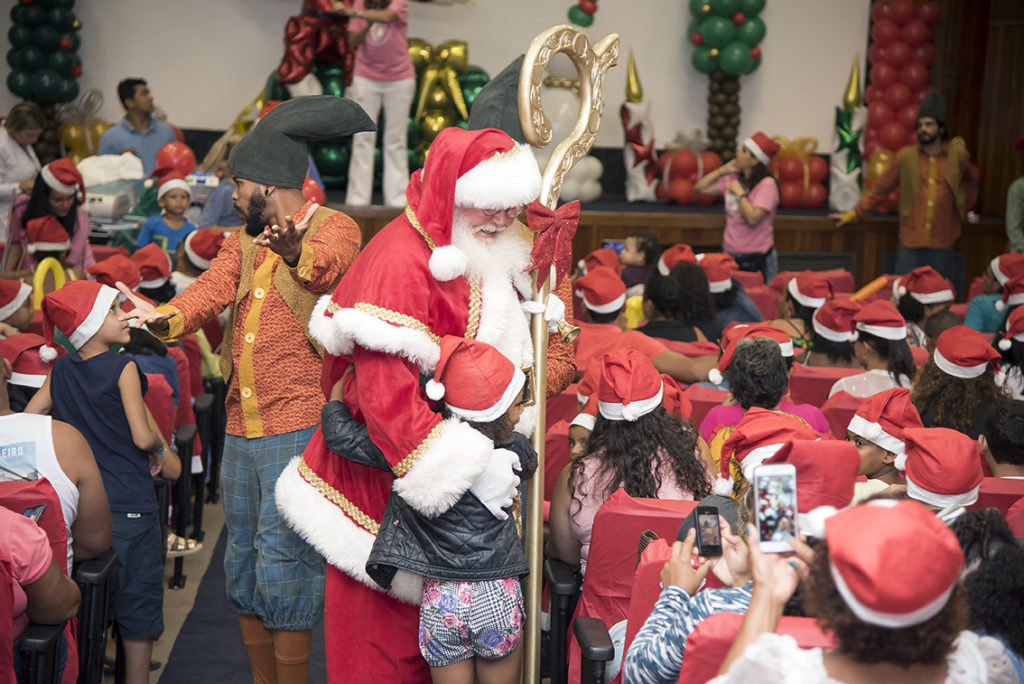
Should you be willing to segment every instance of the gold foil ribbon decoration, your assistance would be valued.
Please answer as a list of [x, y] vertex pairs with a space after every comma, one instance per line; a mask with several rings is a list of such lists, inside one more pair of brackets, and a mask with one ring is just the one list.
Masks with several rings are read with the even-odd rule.
[[468, 50], [466, 42], [462, 40], [451, 40], [445, 41], [434, 47], [419, 39], [409, 39], [409, 49], [416, 67], [423, 64], [414, 120], [419, 121], [427, 107], [431, 91], [437, 86], [443, 88], [451, 102], [463, 120], [467, 120], [469, 115], [458, 77], [467, 73], [468, 65]]

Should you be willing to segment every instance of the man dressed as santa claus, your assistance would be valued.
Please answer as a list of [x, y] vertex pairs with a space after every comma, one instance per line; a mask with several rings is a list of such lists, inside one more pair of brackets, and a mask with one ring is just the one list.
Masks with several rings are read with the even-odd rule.
[[[334, 454], [326, 445], [319, 429], [300, 458], [295, 458], [278, 481], [275, 500], [291, 525], [327, 559], [326, 652], [331, 681], [429, 682], [429, 670], [419, 653], [417, 627], [423, 580], [417, 576], [396, 577], [387, 594], [366, 574], [366, 561], [392, 489], [421, 514], [436, 517], [469, 490], [499, 518], [502, 505], [514, 496], [518, 480], [511, 462], [487, 438], [457, 418], [444, 419], [432, 408], [423, 386], [439, 360], [441, 337], [452, 335], [488, 342], [524, 369], [534, 362], [525, 301], [531, 300], [529, 233], [515, 220], [525, 205], [538, 197], [541, 178], [531, 149], [497, 129], [467, 130], [451, 127], [441, 132], [431, 146], [424, 169], [413, 175], [407, 188], [407, 209], [369, 242], [330, 298], [323, 297], [311, 317], [310, 332], [326, 349], [321, 382], [325, 395], [340, 399], [360, 429], [362, 423], [387, 460], [390, 471], [362, 463], [356, 454]], [[573, 349], [554, 334], [549, 339], [547, 394], [552, 395], [567, 387], [575, 372]], [[547, 318], [560, 320], [564, 309], [552, 295]], [[528, 434], [537, 415], [532, 407], [517, 429]], [[567, 279], [557, 289], [562, 305], [572, 297]], [[332, 400], [324, 413], [340, 407]]]

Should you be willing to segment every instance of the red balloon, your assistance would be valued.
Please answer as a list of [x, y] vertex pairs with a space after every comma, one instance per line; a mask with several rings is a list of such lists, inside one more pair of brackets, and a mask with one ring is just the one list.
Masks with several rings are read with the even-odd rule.
[[751, 57], [756, 61], [760, 60], [762, 56], [762, 52], [759, 46], [756, 45], [750, 48]]
[[929, 68], [915, 62], [911, 62], [900, 70], [899, 77], [900, 81], [914, 91], [921, 89], [927, 85], [929, 77]]
[[655, 189], [657, 199], [661, 200], [665, 200], [669, 199], [664, 188], [664, 184], [660, 182], [656, 184]]
[[791, 181], [781, 183], [780, 188], [780, 202], [783, 207], [796, 207], [801, 206], [803, 199], [803, 186], [802, 182]]
[[172, 142], [164, 145], [158, 152], [156, 156], [156, 168], [171, 168], [175, 171], [183, 175], [187, 175], [195, 169], [196, 161], [193, 151], [183, 142]]
[[783, 181], [802, 181], [803, 177], [803, 165], [798, 157], [783, 157], [779, 159], [778, 170], [778, 178]]
[[891, 9], [889, 3], [882, 0], [876, 0], [872, 3], [871, 10], [871, 17], [873, 21], [877, 22], [882, 20], [891, 18]]
[[871, 37], [873, 41], [884, 48], [900, 38], [900, 27], [890, 19], [884, 19], [875, 23], [871, 30]]
[[888, 196], [888, 201], [895, 205], [899, 200], [899, 192], [898, 187], [891, 191]]
[[713, 204], [718, 200], [718, 196], [714, 195], [710, 195], [698, 193], [695, 193], [694, 198], [694, 202], [699, 205], [703, 206], [707, 206]]
[[304, 198], [308, 201], [313, 201], [319, 204], [323, 205], [325, 201], [325, 197], [323, 189], [312, 178], [307, 176], [302, 185], [301, 191]]
[[915, 102], [910, 102], [899, 110], [896, 115], [895, 120], [903, 126], [907, 131], [915, 131], [916, 125], [917, 114], [919, 107], [919, 103]]
[[886, 49], [876, 43], [872, 43], [868, 50], [868, 60], [871, 65], [887, 61], [887, 54]]
[[916, 8], [913, 0], [892, 0], [890, 7], [890, 19], [898, 25], [902, 25], [915, 17], [916, 13]]
[[866, 127], [865, 129], [864, 140], [865, 144], [877, 139], [878, 133], [878, 129], [873, 127]]
[[809, 208], [818, 208], [823, 207], [827, 199], [827, 192], [824, 186], [820, 183], [811, 183], [808, 189], [808, 197], [805, 206]]
[[694, 193], [694, 184], [689, 180], [685, 178], [678, 178], [671, 181], [669, 187], [669, 196], [679, 204], [688, 204], [693, 197]]
[[879, 149], [883, 149], [884, 147], [881, 143], [876, 136], [875, 138], [865, 143], [864, 158], [865, 160], [869, 160], [874, 152]]
[[667, 168], [663, 163], [662, 170], [667, 169], [667, 177], [670, 183], [675, 180], [681, 178], [690, 179], [696, 175], [697, 169], [697, 159], [696, 155], [693, 151], [686, 149], [681, 149], [676, 151], [666, 160], [668, 164]]
[[819, 183], [827, 177], [829, 173], [828, 162], [822, 157], [813, 155], [807, 158], [808, 172], [811, 183]]
[[703, 45], [703, 36], [699, 32], [695, 32], [690, 35], [690, 40], [692, 44], [699, 47], [699, 46]]
[[597, 3], [593, 0], [579, 0], [579, 6], [582, 11], [589, 15], [593, 15], [597, 10]]
[[72, 49], [73, 44], [70, 38], [65, 36], [60, 38], [58, 44], [59, 48], [64, 51], [68, 51]]
[[732, 19], [733, 23], [738, 26], [742, 25], [746, 20], [746, 16], [742, 11], [738, 11], [732, 15]]
[[893, 213], [892, 212], [895, 204], [887, 199], [880, 203], [877, 209], [876, 208], [877, 213], [884, 215]]
[[894, 113], [891, 107], [883, 101], [877, 101], [871, 103], [868, 108], [868, 125], [873, 128], [879, 129], [885, 124], [889, 122], [893, 119]]
[[914, 100], [918, 105], [925, 100], [931, 89], [927, 88], [923, 88], [914, 92]]
[[912, 101], [912, 92], [908, 86], [901, 82], [895, 82], [885, 89], [884, 101], [893, 111], [897, 111]]
[[895, 41], [886, 48], [887, 61], [894, 67], [899, 68], [905, 65], [911, 61], [913, 56], [913, 50], [908, 44], [902, 41]]
[[915, 19], [902, 26], [900, 34], [902, 40], [912, 47], [932, 42], [933, 34], [931, 28], [922, 21]]
[[936, 0], [928, 0], [917, 7], [917, 18], [927, 24], [931, 25], [939, 18], [941, 11], [939, 4]]
[[929, 43], [925, 43], [917, 46], [913, 50], [913, 61], [924, 66], [929, 66], [934, 58], [934, 49], [933, 45]]
[[722, 165], [722, 161], [717, 153], [710, 151], [703, 151], [700, 155], [701, 164], [703, 168], [703, 173], [705, 176]]
[[76, 66], [72, 68], [71, 74], [73, 78], [79, 78], [82, 74], [83, 72], [81, 67], [76, 65]]
[[879, 140], [884, 147], [892, 151], [896, 151], [902, 148], [906, 144], [907, 130], [898, 121], [890, 121], [880, 128], [879, 133]]
[[877, 101], [879, 102], [884, 99], [884, 89], [875, 84], [870, 84], [865, 89], [865, 101], [869, 104]]
[[886, 62], [881, 62], [872, 66], [870, 73], [871, 82], [884, 89], [897, 80], [899, 73], [896, 69]]

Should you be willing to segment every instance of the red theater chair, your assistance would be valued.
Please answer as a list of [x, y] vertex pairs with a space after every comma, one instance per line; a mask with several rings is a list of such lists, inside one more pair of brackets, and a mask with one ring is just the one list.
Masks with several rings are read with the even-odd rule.
[[978, 499], [975, 503], [966, 507], [970, 510], [986, 508], [996, 508], [1006, 517], [1010, 509], [1024, 498], [1024, 480], [1008, 478], [984, 477], [980, 485]]
[[846, 392], [839, 392], [826, 400], [822, 407], [822, 411], [829, 423], [832, 434], [836, 439], [845, 439], [847, 427], [850, 421], [863, 401], [863, 399], [852, 395]]
[[862, 369], [829, 367], [805, 366], [799, 363], [794, 363], [789, 386], [789, 393], [793, 403], [806, 403], [820, 408], [826, 402], [829, 392], [836, 381], [843, 377], [861, 373]]

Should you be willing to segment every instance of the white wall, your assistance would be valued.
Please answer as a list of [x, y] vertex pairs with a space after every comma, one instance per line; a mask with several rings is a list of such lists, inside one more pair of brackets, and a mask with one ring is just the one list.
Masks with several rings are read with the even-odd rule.
[[[82, 88], [99, 87], [107, 98], [100, 116], [112, 121], [122, 116], [115, 89], [117, 81], [129, 75], [145, 77], [172, 122], [183, 128], [224, 129], [258, 92], [281, 58], [284, 23], [302, 4], [294, 0], [79, 0], [75, 9], [82, 22]], [[771, 134], [817, 137], [825, 151], [831, 138], [833, 108], [841, 98], [855, 53], [860, 53], [862, 67], [867, 43], [869, 0], [769, 0], [761, 15], [767, 26], [762, 64], [754, 74], [741, 78], [742, 136], [759, 129]], [[692, 69], [686, 30], [690, 20], [686, 0], [601, 0], [593, 25], [586, 31], [593, 41], [612, 31], [621, 35], [621, 63], [607, 74], [605, 118], [597, 143], [603, 147], [623, 144], [617, 110], [624, 96], [626, 53], [632, 47], [646, 95], [651, 101], [658, 147], [680, 132], [705, 127], [707, 78]], [[435, 43], [452, 37], [468, 40], [470, 61], [494, 74], [528, 46], [530, 39], [545, 27], [566, 21], [570, 0], [477, 0], [475, 5], [442, 6], [411, 1], [409, 35]], [[7, 111], [17, 98], [0, 86], [0, 111]], [[0, 13], [0, 35], [6, 36], [10, 23], [9, 12]]]

